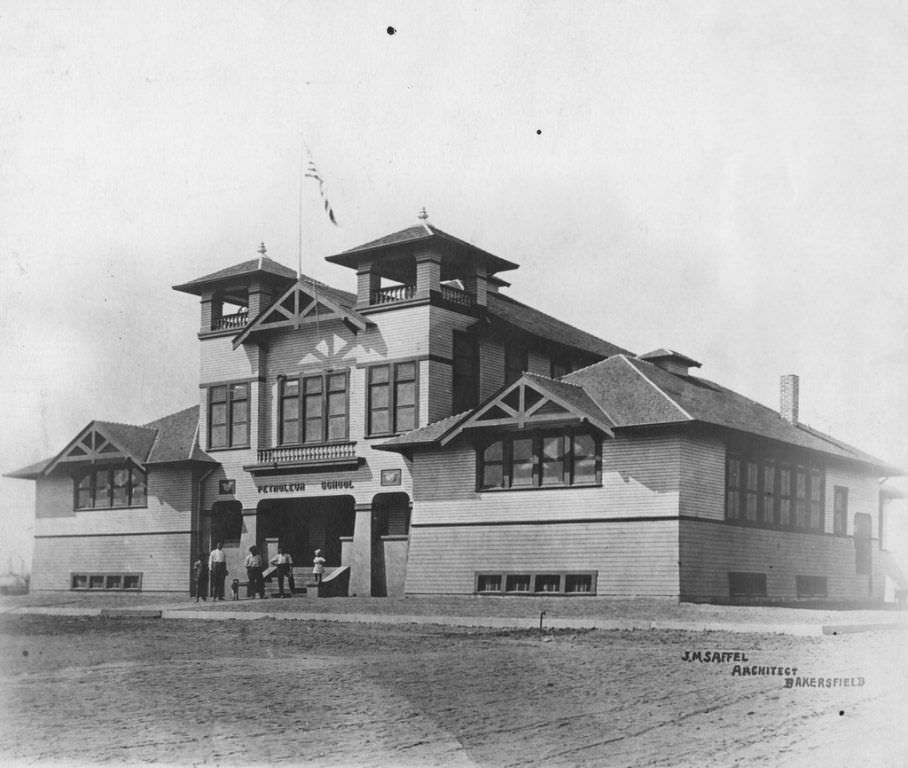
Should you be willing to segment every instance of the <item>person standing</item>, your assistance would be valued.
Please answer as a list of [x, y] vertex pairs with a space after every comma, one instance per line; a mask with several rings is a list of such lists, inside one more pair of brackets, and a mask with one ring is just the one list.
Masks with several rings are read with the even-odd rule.
[[206, 602], [209, 588], [209, 568], [208, 553], [202, 550], [193, 565], [193, 575], [195, 583], [195, 593], [196, 603], [200, 599]]
[[278, 553], [271, 559], [270, 563], [276, 566], [280, 597], [289, 597], [292, 595], [284, 593], [284, 583], [285, 577], [288, 581], [288, 586], [292, 594], [293, 585], [292, 572], [292, 559], [289, 553], [285, 552], [282, 547], [278, 547]]
[[249, 553], [245, 560], [245, 565], [247, 572], [247, 597], [254, 598], [257, 593], [261, 599], [264, 599], [265, 595], [263, 575], [262, 557], [258, 552], [257, 547], [253, 545], [249, 549]]
[[325, 559], [322, 555], [322, 549], [316, 549], [314, 553], [315, 556], [313, 562], [313, 573], [314, 581], [317, 585], [321, 583], [324, 571]]
[[212, 583], [212, 597], [217, 600], [224, 601], [224, 595], [225, 581], [227, 574], [226, 553], [223, 552], [223, 542], [217, 542], [216, 547], [211, 553], [209, 559], [209, 564], [210, 576]]

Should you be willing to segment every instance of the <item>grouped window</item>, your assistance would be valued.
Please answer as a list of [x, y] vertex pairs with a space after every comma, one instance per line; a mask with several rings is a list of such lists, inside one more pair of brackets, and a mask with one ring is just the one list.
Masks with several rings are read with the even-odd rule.
[[86, 509], [126, 507], [147, 507], [147, 479], [144, 471], [133, 465], [128, 464], [92, 468], [75, 478], [75, 509]]
[[418, 367], [415, 361], [379, 365], [370, 367], [367, 372], [367, 429], [370, 436], [393, 434], [414, 429], [417, 425], [417, 379]]
[[224, 385], [214, 386], [209, 389], [208, 398], [208, 448], [232, 448], [249, 446], [250, 396], [249, 383], [236, 383]]
[[479, 594], [552, 595], [596, 595], [596, 572], [481, 572], [475, 574], [475, 593]]
[[823, 532], [825, 525], [824, 497], [825, 475], [822, 467], [782, 461], [769, 457], [744, 454], [728, 454], [726, 470], [726, 519], [764, 527]]
[[796, 575], [796, 589], [798, 598], [826, 598], [828, 594], [827, 576], [803, 575]]
[[601, 482], [601, 443], [594, 435], [584, 432], [533, 433], [522, 433], [497, 439], [483, 445], [477, 449], [477, 483], [480, 490], [510, 489], [594, 485]]
[[128, 572], [106, 572], [102, 573], [71, 573], [71, 590], [77, 590], [136, 591], [140, 591], [142, 583], [142, 573]]
[[348, 374], [344, 371], [284, 378], [279, 381], [279, 402], [280, 444], [285, 445], [304, 443], [316, 443], [348, 439]]

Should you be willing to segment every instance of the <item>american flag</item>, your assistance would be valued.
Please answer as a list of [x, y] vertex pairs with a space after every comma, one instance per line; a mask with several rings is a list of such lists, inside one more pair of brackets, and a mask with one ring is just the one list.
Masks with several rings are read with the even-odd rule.
[[333, 209], [325, 193], [325, 183], [310, 154], [308, 161], [308, 165], [304, 174], [305, 177], [314, 179], [318, 182], [320, 195], [322, 199], [325, 211], [332, 224], [338, 226]]

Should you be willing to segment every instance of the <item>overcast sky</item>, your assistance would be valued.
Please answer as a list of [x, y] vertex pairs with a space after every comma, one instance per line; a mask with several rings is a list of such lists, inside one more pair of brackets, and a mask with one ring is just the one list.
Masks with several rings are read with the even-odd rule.
[[[198, 401], [198, 303], [170, 286], [252, 257], [261, 240], [272, 257], [295, 268], [301, 217], [304, 273], [352, 290], [354, 273], [322, 262], [324, 256], [414, 223], [421, 205], [440, 228], [521, 265], [509, 294], [638, 353], [668, 345], [704, 363], [699, 373], [776, 408], [780, 374], [800, 374], [802, 420], [908, 468], [908, 302], [908, 215], [908, 15], [903, 2], [413, 2], [5, 2], [0, 8], [0, 354], [7, 417], [0, 447], [0, 472], [55, 454], [93, 418], [140, 424]], [[30, 559], [34, 483], [0, 478], [0, 572], [11, 558]], [[310, 183], [299, 206], [300, 153], [303, 136], [323, 175], [341, 228], [327, 223]]]

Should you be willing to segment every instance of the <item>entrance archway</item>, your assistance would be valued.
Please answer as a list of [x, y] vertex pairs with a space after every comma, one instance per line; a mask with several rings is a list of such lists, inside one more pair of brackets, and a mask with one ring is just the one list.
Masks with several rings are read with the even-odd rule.
[[341, 537], [353, 537], [355, 512], [355, 502], [353, 496], [326, 496], [328, 497], [276, 499], [260, 501], [257, 507], [257, 543], [270, 558], [273, 554], [268, 549], [268, 543], [278, 544], [291, 555], [295, 567], [304, 568], [311, 566], [315, 548], [321, 549], [327, 567], [338, 567], [341, 563]]
[[403, 594], [403, 582], [405, 575], [408, 546], [411, 503], [408, 494], [401, 492], [375, 494], [372, 503], [372, 521], [371, 574], [372, 596], [398, 596]]

